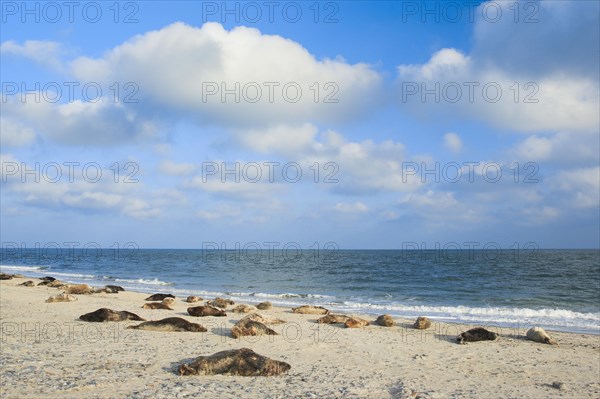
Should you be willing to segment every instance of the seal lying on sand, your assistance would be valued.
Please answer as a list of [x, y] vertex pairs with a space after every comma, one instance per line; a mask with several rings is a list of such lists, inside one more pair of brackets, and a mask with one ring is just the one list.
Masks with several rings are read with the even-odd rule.
[[189, 315], [197, 317], [212, 316], [221, 317], [225, 317], [226, 315], [225, 311], [219, 308], [211, 306], [198, 306], [194, 307], [190, 307], [186, 309]]
[[552, 345], [558, 345], [558, 343], [550, 337], [544, 329], [540, 327], [533, 327], [527, 331], [526, 336], [529, 339], [536, 342], [544, 343]]
[[164, 303], [160, 302], [149, 302], [151, 303], [147, 303], [142, 306], [143, 309], [159, 309], [170, 310], [174, 310], [174, 309]]
[[249, 319], [244, 318], [238, 322], [233, 326], [231, 330], [231, 334], [233, 338], [237, 338], [243, 336], [275, 335], [280, 335], [273, 330], [269, 328], [264, 324], [260, 322]]
[[324, 308], [325, 307], [317, 306], [303, 305], [303, 306], [292, 308], [293, 313], [306, 314], [318, 314], [325, 315], [330, 313], [328, 309]]
[[351, 317], [349, 316], [337, 314], [329, 314], [327, 315], [322, 317], [318, 319], [317, 318], [317, 323], [324, 324], [329, 324], [344, 323]]
[[459, 344], [463, 344], [467, 342], [472, 342], [488, 340], [492, 341], [497, 339], [498, 335], [497, 333], [492, 332], [480, 327], [477, 327], [462, 333], [457, 337], [457, 341]]
[[207, 329], [199, 324], [190, 322], [182, 318], [176, 317], [172, 317], [154, 321], [147, 321], [135, 326], [128, 326], [127, 329], [134, 329], [151, 331], [174, 332], [207, 332]]
[[168, 297], [171, 298], [175, 298], [175, 296], [171, 294], [167, 294], [157, 293], [158, 294], [154, 294], [145, 299], [147, 301], [161, 301]]
[[19, 285], [19, 286], [32, 287], [34, 286], [34, 282], [30, 280], [28, 281], [26, 281], [20, 284]]
[[232, 309], [232, 312], [237, 313], [249, 313], [256, 310], [256, 308], [255, 307], [243, 304], [241, 304]]
[[104, 292], [105, 293], [117, 293], [124, 290], [121, 286], [111, 285], [107, 285], [104, 287], [96, 290], [96, 292], [100, 293]]
[[13, 275], [4, 273], [0, 273], [0, 280], [8, 280], [13, 279]]
[[268, 301], [264, 302], [262, 302], [256, 305], [256, 308], [260, 310], [270, 310], [272, 307], [272, 303]]
[[378, 324], [378, 325], [387, 327], [391, 327], [396, 325], [396, 324], [391, 315], [385, 314], [380, 316], [374, 322]]
[[48, 298], [45, 302], [49, 303], [56, 302], [70, 302], [75, 301], [78, 299], [74, 296], [69, 294], [63, 293], [58, 295], [54, 296]]
[[274, 318], [268, 318], [264, 316], [257, 313], [253, 313], [244, 317], [243, 319], [246, 319], [256, 321], [262, 323], [266, 325], [281, 324], [286, 323], [286, 321], [280, 319]]
[[75, 285], [68, 285], [65, 290], [66, 293], [69, 294], [85, 295], [94, 293], [94, 290], [87, 284], [77, 284]]
[[97, 310], [80, 316], [79, 319], [84, 321], [91, 322], [99, 322], [118, 321], [131, 320], [140, 321], [144, 321], [146, 320], [133, 313], [126, 311], [116, 311], [106, 308], [101, 308]]
[[192, 303], [204, 300], [200, 297], [194, 296], [188, 296], [185, 302]]
[[418, 317], [413, 325], [414, 328], [417, 329], [427, 329], [431, 326], [431, 322], [429, 318], [420, 316], [422, 317]]
[[210, 356], [201, 356], [197, 358], [192, 362], [188, 364], [181, 364], [178, 370], [180, 375], [205, 375], [222, 374], [238, 376], [275, 376], [286, 372], [292, 367], [287, 363], [278, 361], [262, 356], [247, 348], [243, 348], [218, 352]]
[[233, 300], [220, 298], [215, 298], [214, 300], [207, 302], [208, 305], [216, 307], [223, 309], [226, 309], [228, 305], [233, 305], [235, 304]]
[[359, 328], [364, 327], [369, 325], [369, 321], [356, 317], [351, 317], [346, 320], [344, 324], [346, 328]]

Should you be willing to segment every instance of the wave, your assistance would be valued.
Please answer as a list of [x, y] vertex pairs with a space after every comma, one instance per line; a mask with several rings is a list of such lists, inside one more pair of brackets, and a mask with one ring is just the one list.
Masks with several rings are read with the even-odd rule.
[[0, 265], [0, 270], [5, 271], [3, 270], [25, 271], [29, 271], [34, 272], [46, 270], [48, 269], [48, 266], [28, 266], [6, 265]]
[[129, 283], [145, 285], [156, 286], [172, 286], [175, 284], [174, 283], [162, 281], [157, 279], [157, 278], [151, 280], [147, 279], [126, 279], [106, 277], [105, 279], [123, 283]]

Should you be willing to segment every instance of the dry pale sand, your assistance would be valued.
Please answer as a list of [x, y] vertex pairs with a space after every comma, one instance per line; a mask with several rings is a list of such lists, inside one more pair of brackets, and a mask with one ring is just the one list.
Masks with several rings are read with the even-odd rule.
[[[552, 332], [560, 347], [524, 340], [524, 330], [500, 330], [501, 336], [496, 342], [481, 342], [459, 345], [455, 341], [456, 334], [474, 326], [438, 323], [425, 332], [410, 328], [412, 321], [398, 320], [399, 326], [389, 328], [373, 325], [360, 329], [315, 324], [318, 316], [293, 314], [289, 309], [277, 308], [259, 313], [287, 320], [287, 324], [272, 326], [281, 335], [234, 339], [229, 336], [230, 327], [244, 315], [230, 313], [224, 318], [211, 317], [196, 318], [186, 315], [188, 304], [178, 297], [174, 311], [140, 309], [147, 294], [131, 292], [108, 294], [78, 295], [75, 303], [44, 303], [48, 297], [62, 292], [54, 288], [16, 286], [25, 279], [0, 280], [2, 338], [0, 361], [1, 398], [169, 398], [192, 397], [223, 398], [480, 398], [600, 398], [600, 336]], [[178, 376], [175, 368], [184, 361], [223, 350], [247, 347], [263, 355], [289, 363], [292, 367], [289, 373], [276, 377]], [[78, 320], [79, 316], [102, 307], [131, 311], [147, 319], [179, 316], [208, 327], [207, 333], [137, 331], [124, 328], [137, 322], [88, 323]]]

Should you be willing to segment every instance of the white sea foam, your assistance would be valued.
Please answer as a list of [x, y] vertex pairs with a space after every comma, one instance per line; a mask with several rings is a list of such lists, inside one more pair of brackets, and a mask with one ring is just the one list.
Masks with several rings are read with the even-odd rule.
[[48, 268], [47, 266], [28, 266], [6, 265], [0, 265], [0, 271], [20, 271], [39, 272], [45, 270], [49, 269]]

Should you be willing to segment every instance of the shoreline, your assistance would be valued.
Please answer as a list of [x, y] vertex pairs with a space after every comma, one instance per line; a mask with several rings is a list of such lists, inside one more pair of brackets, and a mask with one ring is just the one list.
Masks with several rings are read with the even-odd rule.
[[[459, 345], [454, 341], [457, 334], [476, 325], [432, 321], [432, 329], [415, 331], [412, 327], [413, 320], [394, 317], [398, 325], [394, 327], [369, 326], [357, 329], [314, 323], [319, 316], [295, 314], [288, 308], [276, 307], [258, 313], [283, 319], [288, 323], [272, 327], [279, 335], [234, 339], [229, 335], [232, 325], [247, 314], [227, 313], [227, 317], [190, 317], [185, 310], [190, 304], [178, 297], [173, 311], [140, 309], [148, 292], [125, 291], [114, 294], [77, 295], [77, 301], [64, 303], [44, 303], [48, 297], [61, 293], [59, 289], [42, 286], [26, 287], [17, 285], [25, 280], [40, 281], [32, 277], [0, 281], [0, 319], [2, 323], [2, 397], [141, 397], [185, 397], [199, 393], [216, 397], [317, 397], [422, 398], [453, 397], [597, 397], [600, 393], [600, 366], [597, 361], [600, 351], [600, 336], [593, 334], [551, 332], [552, 336], [560, 343], [559, 347], [529, 341], [524, 338], [525, 329], [501, 331], [498, 341]], [[177, 365], [198, 356], [245, 346], [263, 355], [289, 363], [292, 367], [288, 373], [278, 377], [180, 376], [175, 373]], [[209, 330], [205, 333], [172, 333], [129, 330], [125, 328], [138, 322], [87, 323], [76, 319], [83, 314], [102, 307], [133, 312], [150, 321], [176, 316], [203, 325]], [[352, 314], [374, 321], [372, 314]], [[561, 388], [552, 387], [554, 382], [561, 382]]]
[[[360, 307], [358, 302], [346, 305], [330, 300], [336, 298], [328, 294], [309, 294], [305, 297], [301, 294], [291, 293], [285, 294], [233, 292], [221, 290], [217, 288], [205, 290], [189, 290], [185, 288], [178, 288], [175, 283], [170, 283], [159, 281], [154, 285], [149, 285], [144, 287], [130, 286], [131, 280], [118, 278], [102, 280], [95, 279], [91, 280], [60, 272], [53, 274], [51, 270], [42, 269], [38, 270], [29, 270], [9, 265], [1, 265], [9, 270], [8, 273], [20, 273], [33, 272], [41, 276], [31, 276], [27, 278], [38, 278], [47, 274], [60, 277], [64, 277], [73, 283], [101, 286], [108, 284], [122, 285], [129, 291], [151, 294], [158, 291], [169, 293], [179, 297], [184, 297], [189, 295], [224, 296], [231, 297], [241, 303], [254, 304], [264, 301], [272, 301], [274, 305], [285, 308], [313, 304], [322, 305], [338, 313], [354, 313], [376, 317], [382, 313], [386, 313], [400, 319], [415, 319], [419, 316], [426, 316], [441, 323], [459, 324], [474, 326], [488, 326], [493, 328], [517, 331], [539, 325], [548, 331], [581, 334], [600, 335], [600, 321], [599, 319], [593, 329], [589, 327], [559, 326], [536, 321], [524, 322], [485, 320], [494, 317], [501, 317], [498, 312], [508, 312], [508, 317], [514, 318], [519, 317], [514, 313], [523, 312], [544, 312], [557, 313], [568, 312], [579, 317], [587, 317], [586, 322], [590, 323], [589, 317], [598, 317], [595, 313], [559, 308], [545, 308], [541, 309], [510, 307], [472, 307], [465, 305], [413, 305], [414, 309], [408, 310], [395, 310], [396, 304], [370, 304], [370, 307]], [[453, 310], [461, 308], [475, 311], [475, 315], [457, 314], [448, 314]], [[489, 310], [494, 310], [495, 314], [485, 314]], [[151, 282], [152, 280], [138, 279], [142, 281]], [[378, 305], [382, 309], [374, 309]], [[403, 307], [410, 308], [406, 303]]]

